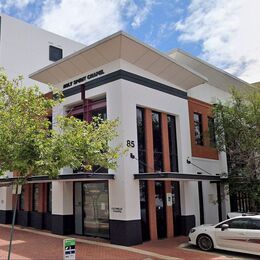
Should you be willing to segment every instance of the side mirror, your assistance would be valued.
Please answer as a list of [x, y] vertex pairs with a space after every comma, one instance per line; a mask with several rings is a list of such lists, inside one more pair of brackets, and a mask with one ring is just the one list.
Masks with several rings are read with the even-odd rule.
[[221, 227], [221, 231], [223, 231], [229, 228], [229, 225], [227, 224], [223, 224]]

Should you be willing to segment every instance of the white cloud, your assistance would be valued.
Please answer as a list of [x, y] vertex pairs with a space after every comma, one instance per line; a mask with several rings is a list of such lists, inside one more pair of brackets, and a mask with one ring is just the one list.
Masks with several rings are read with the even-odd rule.
[[62, 0], [58, 2], [54, 0], [45, 0], [42, 14], [37, 22], [39, 26], [45, 29], [64, 36], [86, 44], [90, 44], [119, 30], [122, 30], [126, 28], [127, 24], [132, 22], [132, 27], [137, 28], [145, 20], [152, 8], [153, 4], [153, 0], [144, 0], [143, 5], [137, 5], [134, 0], [77, 0], [76, 5], [74, 0]]
[[202, 47], [202, 57], [211, 63], [226, 70], [231, 73], [236, 75], [249, 82], [260, 81], [260, 17], [259, 13], [260, 7], [260, 0], [255, 0], [192, 0], [189, 9], [189, 14], [185, 19], [178, 22], [175, 28], [181, 32], [179, 40], [184, 41], [201, 43]]
[[155, 2], [156, 1], [150, 0], [145, 0], [144, 6], [141, 8], [137, 8], [134, 16], [132, 24], [131, 24], [133, 28], [137, 28], [140, 27], [141, 23], [145, 20], [151, 11], [153, 6], [154, 6]]

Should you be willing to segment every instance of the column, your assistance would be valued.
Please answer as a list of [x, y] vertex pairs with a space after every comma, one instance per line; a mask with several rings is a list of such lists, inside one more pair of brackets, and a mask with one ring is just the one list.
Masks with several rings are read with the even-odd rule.
[[[118, 167], [115, 171], [109, 170], [109, 174], [115, 174], [115, 179], [109, 181], [109, 196], [110, 222], [110, 239], [112, 244], [116, 244], [128, 246], [134, 245], [142, 243], [141, 219], [140, 206], [140, 200], [139, 181], [134, 179], [134, 174], [138, 174], [138, 161], [130, 158], [130, 153], [133, 153], [138, 158], [137, 141], [136, 105], [131, 99], [126, 88], [126, 82], [119, 80], [107, 85], [107, 108], [108, 120], [119, 118], [120, 124], [117, 130], [119, 135], [117, 139], [112, 142], [111, 145], [123, 144], [123, 148], [126, 148], [127, 140], [130, 140], [134, 142], [134, 147], [130, 147], [127, 153], [119, 158], [118, 163]], [[125, 85], [121, 87], [121, 83]]]
[[73, 204], [73, 182], [69, 181], [53, 181], [52, 184], [52, 233], [62, 235], [70, 234], [74, 233], [74, 229], [75, 223], [74, 225]]
[[[169, 172], [171, 171], [170, 160], [169, 142], [168, 125], [167, 114], [163, 113], [161, 113], [161, 121], [162, 125], [161, 129], [162, 131], [163, 159], [164, 170], [165, 172]], [[166, 203], [166, 210], [167, 230], [167, 237], [172, 237], [174, 233], [173, 222], [173, 214], [172, 205], [167, 206], [167, 200]], [[165, 181], [165, 197], [167, 194], [172, 194], [172, 192], [171, 181]]]
[[[145, 129], [146, 151], [146, 156], [147, 170], [146, 168], [147, 173], [154, 172], [154, 166], [153, 139], [153, 135], [152, 114], [152, 110], [147, 108], [146, 107], [144, 111], [145, 115]], [[150, 238], [151, 240], [155, 240], [158, 238], [157, 233], [157, 222], [156, 215], [155, 194], [155, 183], [152, 179], [147, 181], [148, 187], [148, 204], [149, 220]]]
[[0, 223], [3, 224], [11, 224], [12, 220], [12, 186], [8, 186], [10, 187], [0, 187]]

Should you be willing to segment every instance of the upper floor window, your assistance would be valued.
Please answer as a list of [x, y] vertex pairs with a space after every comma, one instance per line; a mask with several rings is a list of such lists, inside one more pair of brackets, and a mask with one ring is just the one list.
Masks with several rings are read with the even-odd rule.
[[215, 129], [214, 122], [214, 118], [210, 117], [208, 117], [208, 122], [209, 136], [209, 140], [210, 146], [215, 147], [216, 145]]
[[203, 134], [202, 130], [203, 132], [202, 123], [202, 115], [198, 113], [194, 113], [194, 122], [195, 138], [195, 143], [198, 145], [203, 145]]
[[63, 58], [63, 50], [61, 48], [55, 47], [50, 45], [49, 48], [49, 59], [50, 61], [54, 61], [54, 62]]
[[152, 112], [152, 121], [153, 135], [153, 139], [154, 157], [154, 171], [157, 172], [162, 172], [163, 170], [163, 161], [162, 142], [161, 123], [161, 114], [157, 112]]
[[144, 109], [142, 108], [137, 107], [136, 111], [137, 123], [137, 129], [138, 145], [138, 149], [139, 167], [139, 171], [140, 173], [144, 173], [146, 170], [145, 163], [146, 165], [146, 156], [145, 137], [145, 124]]
[[170, 155], [170, 159], [171, 171], [174, 172], [178, 172], [178, 162], [177, 147], [177, 143], [176, 128], [176, 124], [175, 117], [170, 115], [167, 115], [168, 125], [169, 147]]

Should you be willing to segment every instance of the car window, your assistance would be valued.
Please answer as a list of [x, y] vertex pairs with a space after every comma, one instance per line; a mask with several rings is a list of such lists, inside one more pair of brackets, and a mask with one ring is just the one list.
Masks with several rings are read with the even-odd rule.
[[218, 228], [222, 228], [220, 227], [224, 224], [228, 224], [230, 229], [249, 229], [251, 225], [250, 219], [246, 218], [235, 218], [237, 219], [232, 219], [225, 222], [215, 227]]
[[250, 219], [249, 224], [250, 222], [250, 229], [253, 229], [260, 230], [260, 219]]

